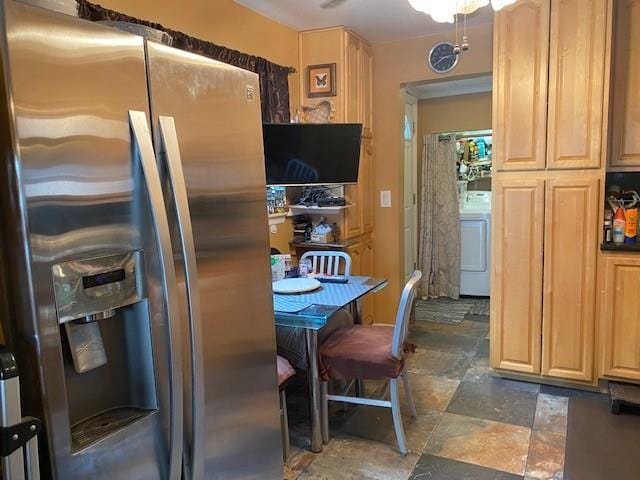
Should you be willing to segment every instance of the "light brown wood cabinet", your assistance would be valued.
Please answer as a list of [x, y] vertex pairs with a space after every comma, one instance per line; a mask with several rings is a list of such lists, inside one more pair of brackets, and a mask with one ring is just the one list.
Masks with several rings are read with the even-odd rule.
[[606, 48], [609, 0], [522, 0], [496, 14], [494, 30], [494, 133], [494, 163], [496, 171], [599, 168], [601, 163], [602, 133], [606, 77]]
[[612, 79], [613, 104], [611, 124], [612, 135], [611, 139], [610, 166], [614, 168], [639, 167], [640, 163], [640, 17], [640, 0], [617, 0], [615, 13], [614, 66], [614, 73]]
[[343, 232], [345, 238], [353, 238], [372, 231], [373, 227], [373, 144], [371, 139], [363, 138], [359, 168], [358, 183], [354, 185], [349, 185], [345, 187], [345, 196], [351, 206], [345, 210]]
[[597, 172], [576, 175], [568, 172], [541, 172], [499, 177], [493, 181], [493, 268], [491, 302], [491, 364], [495, 368], [572, 380], [589, 381], [593, 378], [593, 370], [597, 242], [600, 180]]
[[603, 332], [602, 373], [607, 376], [616, 377], [640, 381], [640, 295], [640, 260], [639, 256], [609, 255], [605, 261], [602, 319]]
[[[304, 70], [302, 77], [300, 104], [310, 106], [328, 100], [334, 104], [335, 114], [332, 121], [336, 123], [363, 123], [363, 137], [372, 138], [372, 98], [373, 56], [371, 47], [363, 40], [352, 32], [342, 27], [324, 29], [301, 32], [299, 36], [300, 54], [300, 64]], [[336, 63], [336, 79], [337, 91], [335, 96], [314, 98], [307, 98], [308, 89], [307, 70], [308, 65], [324, 64]]]
[[[352, 262], [351, 274], [355, 275], [373, 275], [373, 241], [371, 235], [365, 235], [349, 246], [345, 251], [350, 255]], [[374, 320], [373, 303], [373, 298], [372, 294], [367, 294], [359, 303], [360, 313], [360, 317], [363, 324], [372, 324]]]
[[550, 5], [549, 0], [523, 0], [496, 13], [494, 19], [494, 90], [493, 165], [497, 171], [543, 169], [545, 165], [549, 44], [549, 17]]
[[593, 378], [593, 357], [594, 353], [596, 272], [598, 241], [598, 217], [601, 206], [598, 200], [600, 179], [597, 171], [582, 178], [575, 178], [574, 174], [554, 175], [545, 182], [545, 216], [543, 309], [542, 326], [542, 373], [547, 376], [573, 380], [588, 381]]
[[595, 381], [596, 293], [601, 200], [608, 121], [610, 57], [609, 53], [612, 17], [612, 0], [522, 0], [496, 13], [494, 28], [494, 102], [493, 247], [491, 362], [493, 368], [528, 374], [532, 377], [559, 379], [584, 383]]
[[605, 48], [606, 44], [608, 0], [551, 0], [551, 13], [548, 107], [547, 167], [553, 169], [599, 168], [601, 160], [605, 75]]
[[493, 264], [491, 294], [491, 367], [535, 374], [540, 372], [541, 365], [542, 293], [544, 202], [545, 190], [543, 176], [530, 175], [525, 179], [494, 179], [492, 183], [493, 206], [492, 217], [492, 260]]

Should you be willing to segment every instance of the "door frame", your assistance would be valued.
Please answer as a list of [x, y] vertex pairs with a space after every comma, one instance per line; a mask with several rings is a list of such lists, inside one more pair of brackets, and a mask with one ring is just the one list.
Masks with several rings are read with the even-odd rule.
[[[417, 146], [418, 136], [418, 98], [411, 94], [405, 91], [405, 109], [402, 118], [402, 130], [404, 133], [404, 120], [408, 110], [411, 110], [411, 125], [412, 129], [411, 150], [410, 158], [407, 158], [406, 151], [403, 147], [403, 157], [404, 174], [403, 181], [405, 193], [402, 198], [403, 204], [403, 240], [407, 225], [406, 226], [404, 211], [407, 207], [406, 202], [406, 190], [408, 186], [412, 194], [413, 207], [412, 224], [413, 236], [412, 251], [405, 251], [403, 269], [408, 264], [407, 260], [407, 256], [411, 256], [413, 268], [410, 272], [404, 271], [405, 282], [417, 267], [418, 259], [418, 190], [418, 161], [417, 154], [418, 150]], [[406, 181], [406, 174], [408, 168], [411, 173], [412, 182], [409, 186]], [[403, 134], [404, 147], [409, 141], [405, 139]]]

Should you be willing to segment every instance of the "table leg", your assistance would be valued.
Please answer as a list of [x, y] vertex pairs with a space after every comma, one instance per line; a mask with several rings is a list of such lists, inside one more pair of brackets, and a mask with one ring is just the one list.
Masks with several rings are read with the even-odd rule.
[[321, 452], [323, 447], [321, 427], [320, 385], [319, 376], [317, 331], [309, 329], [305, 329], [305, 334], [308, 365], [309, 395], [309, 403], [311, 430], [311, 451], [315, 453]]
[[[360, 325], [362, 323], [360, 315], [358, 300], [351, 303], [351, 311], [354, 324]], [[354, 383], [355, 389], [355, 395], [358, 397], [363, 397], [364, 390], [362, 381], [359, 379], [355, 379]]]

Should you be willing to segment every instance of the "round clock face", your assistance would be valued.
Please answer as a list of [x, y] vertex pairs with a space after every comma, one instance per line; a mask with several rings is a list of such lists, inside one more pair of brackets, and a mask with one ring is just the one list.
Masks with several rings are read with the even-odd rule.
[[445, 73], [451, 71], [457, 64], [459, 56], [454, 53], [454, 45], [447, 42], [443, 42], [435, 45], [429, 53], [428, 59], [428, 63], [432, 70], [438, 73]]

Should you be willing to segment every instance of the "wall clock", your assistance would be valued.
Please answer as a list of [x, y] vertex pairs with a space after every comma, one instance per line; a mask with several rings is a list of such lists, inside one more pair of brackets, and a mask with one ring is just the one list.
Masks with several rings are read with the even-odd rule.
[[430, 51], [428, 57], [428, 64], [433, 71], [437, 73], [446, 73], [452, 70], [458, 64], [459, 56], [455, 52], [455, 48], [453, 44], [448, 42], [439, 42]]

